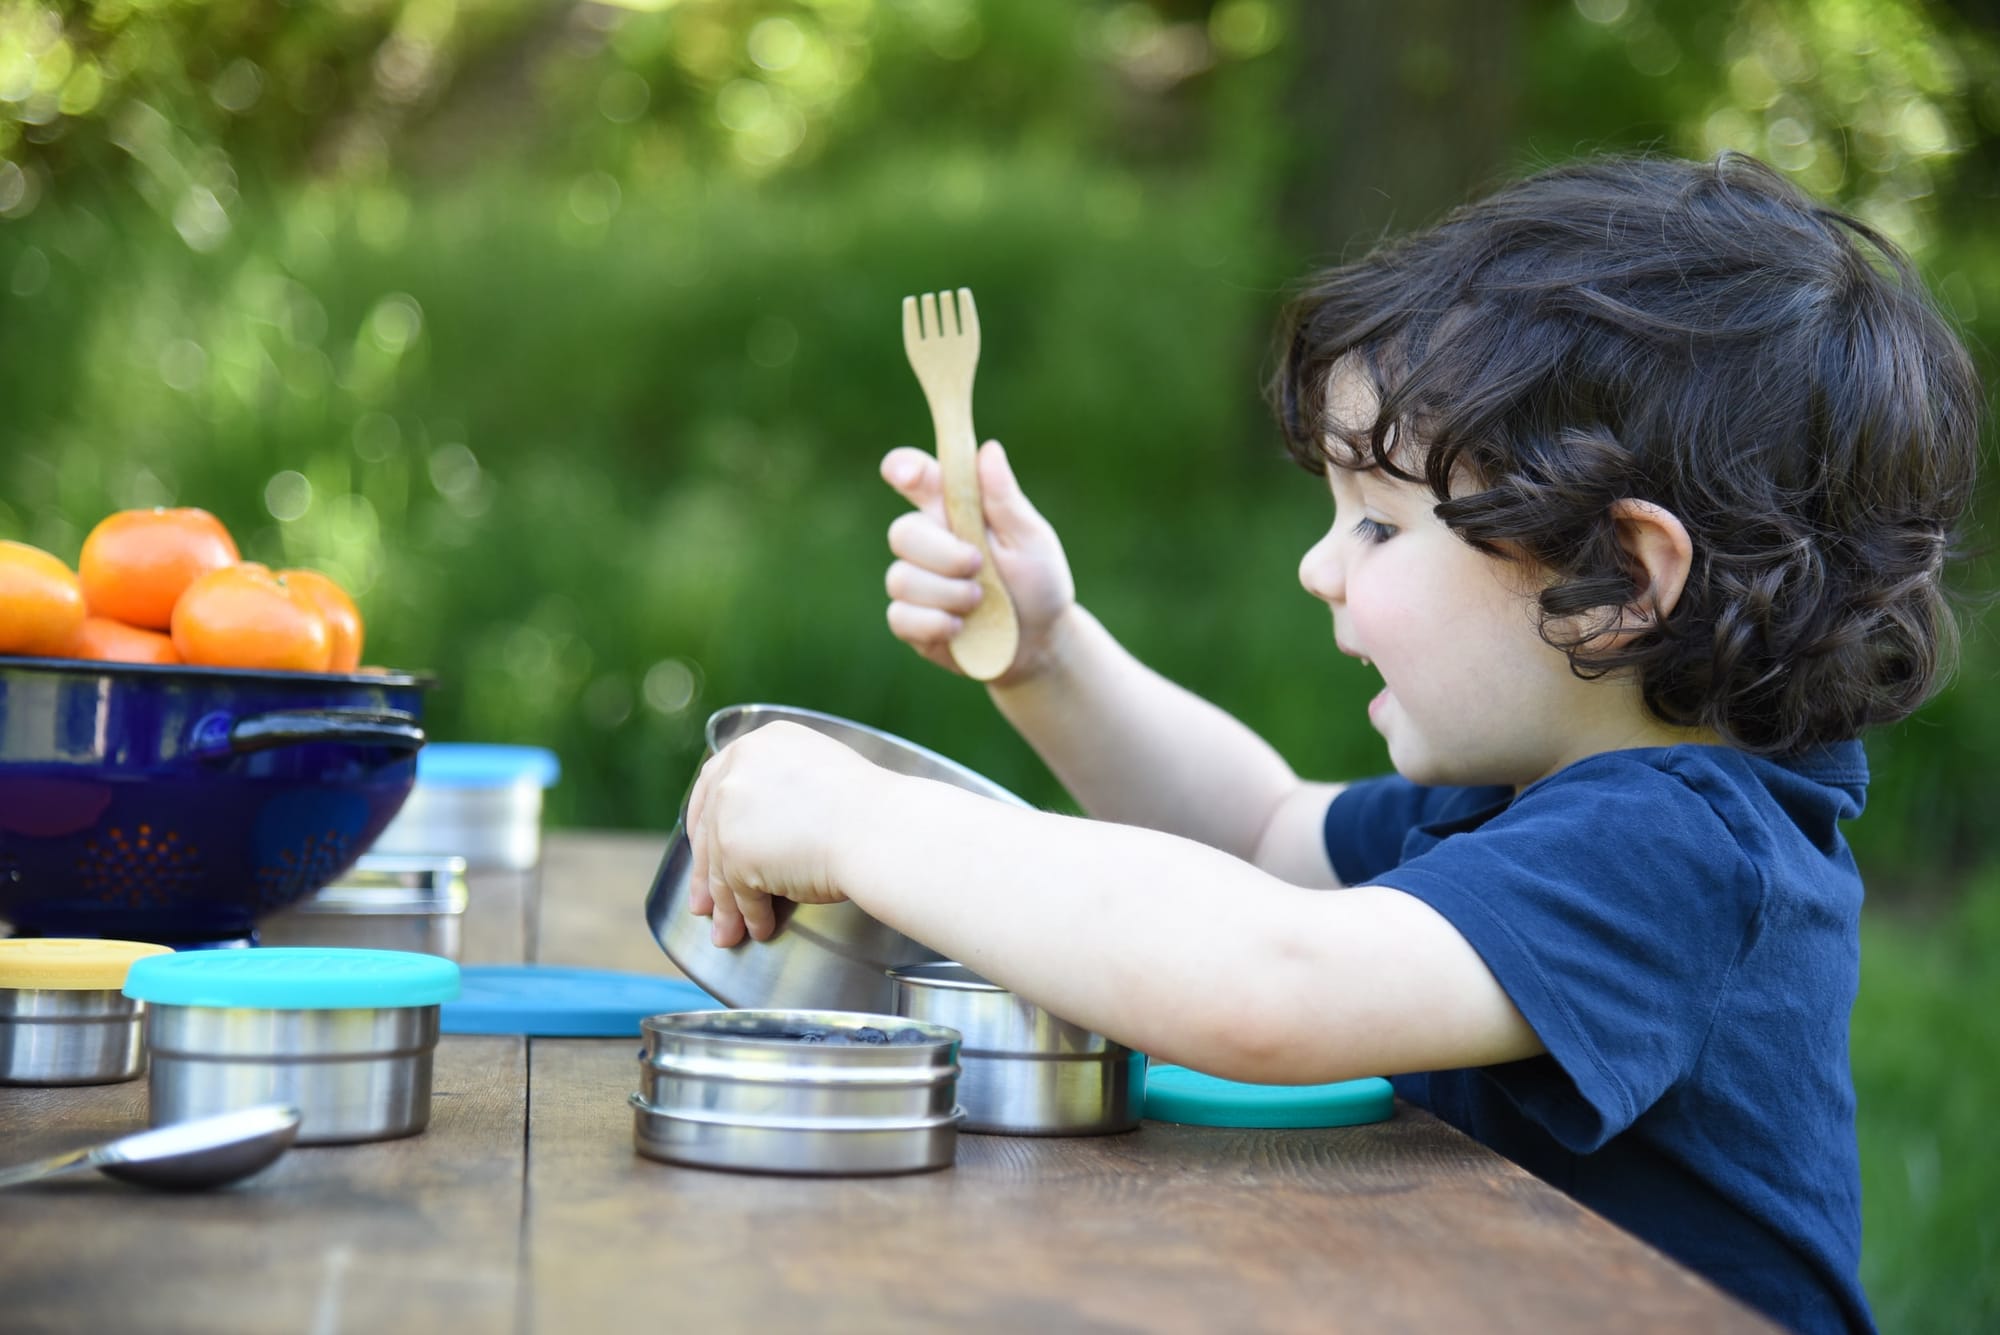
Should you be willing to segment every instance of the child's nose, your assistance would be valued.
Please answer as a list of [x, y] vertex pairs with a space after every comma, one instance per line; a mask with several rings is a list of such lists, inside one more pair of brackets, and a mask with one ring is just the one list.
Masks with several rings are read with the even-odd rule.
[[1333, 604], [1344, 600], [1344, 566], [1340, 558], [1334, 533], [1330, 530], [1304, 554], [1299, 567], [1300, 582], [1307, 592], [1321, 601]]

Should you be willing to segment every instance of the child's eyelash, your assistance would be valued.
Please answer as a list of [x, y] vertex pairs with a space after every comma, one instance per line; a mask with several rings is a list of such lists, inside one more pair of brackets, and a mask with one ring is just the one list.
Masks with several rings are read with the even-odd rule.
[[1399, 531], [1394, 527], [1369, 517], [1364, 516], [1357, 521], [1354, 527], [1355, 532], [1371, 543], [1385, 542]]

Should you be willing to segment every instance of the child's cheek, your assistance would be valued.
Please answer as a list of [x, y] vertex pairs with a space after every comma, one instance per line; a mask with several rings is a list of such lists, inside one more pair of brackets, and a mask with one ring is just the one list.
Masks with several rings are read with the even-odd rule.
[[1416, 637], [1423, 618], [1423, 610], [1404, 589], [1381, 582], [1372, 582], [1365, 587], [1350, 587], [1348, 606], [1359, 647], [1382, 669], [1397, 660], [1400, 648]]

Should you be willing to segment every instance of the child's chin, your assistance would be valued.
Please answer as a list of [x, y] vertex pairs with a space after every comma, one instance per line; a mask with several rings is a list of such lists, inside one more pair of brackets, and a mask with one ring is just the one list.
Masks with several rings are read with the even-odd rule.
[[1392, 741], [1390, 748], [1391, 765], [1399, 776], [1414, 784], [1427, 787], [1468, 786], [1479, 781], [1467, 776], [1462, 765], [1455, 765], [1427, 748], [1399, 746]]
[[1425, 786], [1439, 786], [1449, 781], [1442, 774], [1433, 757], [1423, 754], [1405, 754], [1405, 748], [1399, 748], [1392, 743], [1390, 750], [1390, 760], [1392, 767], [1399, 776], [1412, 783]]

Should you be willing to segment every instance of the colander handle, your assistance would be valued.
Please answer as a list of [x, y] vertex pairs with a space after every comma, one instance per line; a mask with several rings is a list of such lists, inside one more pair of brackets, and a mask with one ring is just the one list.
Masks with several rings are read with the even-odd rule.
[[275, 711], [237, 718], [221, 713], [206, 715], [194, 728], [193, 749], [201, 756], [215, 758], [245, 754], [300, 743], [350, 743], [381, 746], [413, 753], [425, 743], [425, 733], [410, 713], [329, 708], [314, 710]]

